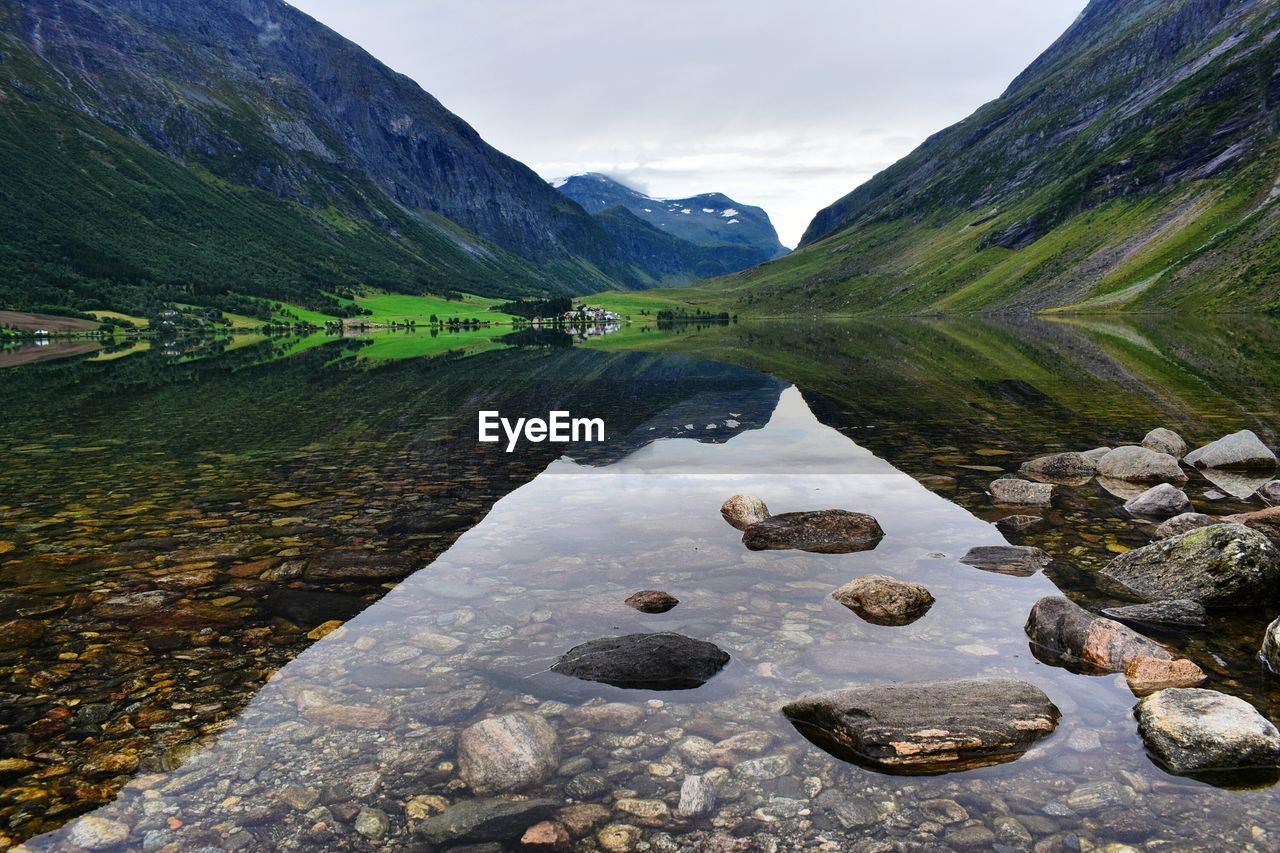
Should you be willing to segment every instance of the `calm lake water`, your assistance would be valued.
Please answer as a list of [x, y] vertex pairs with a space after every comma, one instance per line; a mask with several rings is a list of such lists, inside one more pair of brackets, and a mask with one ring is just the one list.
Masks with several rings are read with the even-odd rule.
[[[490, 330], [448, 347], [437, 341], [258, 340], [164, 347], [105, 360], [98, 354], [19, 360], [0, 374], [0, 623], [0, 842], [42, 849], [429, 849], [419, 830], [435, 813], [477, 799], [458, 776], [457, 733], [477, 721], [515, 710], [541, 715], [558, 735], [559, 772], [523, 793], [569, 826], [577, 849], [893, 849], [884, 845], [1065, 850], [1124, 844], [1163, 849], [1280, 849], [1280, 789], [1251, 779], [1208, 783], [1167, 774], [1145, 755], [1124, 677], [1078, 675], [1032, 655], [1022, 625], [1037, 598], [1063, 593], [1093, 610], [1119, 603], [1094, 578], [1114, 554], [1148, 543], [1153, 526], [1126, 516], [1117, 497], [1093, 481], [1077, 486], [1020, 533], [996, 525], [1013, 511], [991, 505], [986, 484], [1030, 458], [1055, 451], [1134, 443], [1156, 425], [1178, 430], [1193, 446], [1244, 427], [1279, 445], [1280, 326], [1245, 318], [1211, 327], [1173, 322], [774, 323], [617, 335], [570, 347], [528, 337], [516, 348]], [[1064, 714], [1056, 732], [1012, 763], [939, 777], [897, 777], [847, 764], [807, 742], [778, 711], [782, 704], [814, 690], [918, 679], [994, 675], [1019, 677], [1042, 688]], [[546, 672], [569, 647], [600, 637], [661, 630], [715, 642], [732, 661], [702, 688], [670, 692], [623, 690]], [[762, 497], [774, 512], [842, 507], [875, 515], [887, 534], [873, 551], [843, 555], [748, 551], [718, 513], [722, 500], [742, 490]], [[1208, 687], [1243, 697], [1275, 721], [1280, 692], [1256, 658], [1268, 611], [1216, 613], [1207, 632], [1159, 638], [1209, 672]], [[607, 421], [602, 445], [525, 445], [514, 455], [474, 440], [479, 408], [518, 418], [561, 409]], [[829, 598], [833, 588], [872, 572], [926, 584], [938, 601], [924, 618], [904, 627], [872, 626]], [[1054, 557], [1047, 570], [1024, 578], [982, 571], [959, 562], [971, 546], [1035, 544]], [[1262, 507], [1249, 482], [1194, 477], [1186, 489], [1199, 511], [1221, 514]], [[714, 779], [720, 805], [692, 820], [675, 812], [682, 780], [695, 772]], [[622, 601], [638, 589], [668, 590], [681, 604], [663, 615], [639, 614]], [[726, 761], [711, 745], [751, 731], [750, 747]], [[458, 832], [459, 843], [493, 841], [483, 832]]]

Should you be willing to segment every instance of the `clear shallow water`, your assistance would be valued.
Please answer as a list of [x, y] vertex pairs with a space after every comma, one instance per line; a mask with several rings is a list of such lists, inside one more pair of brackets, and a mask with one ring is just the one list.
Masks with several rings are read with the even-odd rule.
[[[842, 400], [668, 356], [647, 361], [642, 371], [632, 358], [557, 354], [555, 379], [538, 387], [527, 403], [594, 369], [603, 386], [568, 398], [580, 408], [592, 401], [623, 398], [634, 412], [606, 448], [579, 448], [570, 452], [582, 462], [526, 459], [532, 480], [512, 491], [493, 477], [508, 461], [472, 459], [468, 422], [426, 427], [431, 405], [404, 408], [417, 423], [380, 432], [370, 447], [345, 447], [364, 466], [395, 443], [397, 452], [377, 466], [381, 491], [407, 463], [409, 486], [376, 493], [360, 482], [345, 482], [339, 449], [304, 441], [305, 428], [283, 444], [306, 455], [281, 466], [279, 449], [261, 447], [248, 467], [267, 483], [245, 486], [250, 495], [307, 477], [300, 493], [322, 499], [300, 507], [263, 508], [234, 538], [257, 541], [270, 521], [303, 516], [284, 526], [301, 550], [335, 544], [350, 548], [363, 530], [351, 515], [373, 499], [380, 515], [405, 517], [405, 494], [426, 486], [459, 486], [430, 515], [474, 499], [489, 515], [450, 544], [436, 542], [434, 561], [278, 670], [240, 714], [212, 727], [206, 753], [180, 749], [171, 762], [187, 761], [178, 771], [140, 777], [95, 815], [128, 826], [130, 844], [238, 849], [349, 848], [375, 845], [353, 829], [359, 807], [377, 808], [389, 817], [378, 844], [404, 847], [421, 818], [438, 807], [470, 798], [456, 774], [456, 733], [469, 723], [515, 708], [542, 714], [558, 731], [563, 758], [574, 761], [545, 787], [526, 794], [600, 806], [603, 823], [624, 823], [655, 849], [706, 847], [717, 832], [766, 846], [835, 849], [880, 840], [958, 846], [1088, 843], [1262, 849], [1275, 846], [1276, 790], [1224, 791], [1165, 774], [1146, 759], [1129, 711], [1135, 702], [1117, 677], [1082, 677], [1036, 661], [1021, 629], [1031, 605], [1057, 583], [1087, 604], [1103, 601], [1090, 590], [1088, 568], [1128, 542], [1142, 544], [1146, 529], [1115, 512], [1116, 499], [1089, 483], [1026, 538], [1060, 559], [1046, 574], [1023, 579], [978, 571], [957, 561], [967, 548], [1006, 539], [992, 523], [1001, 514], [980, 497], [981, 484], [1061, 439], [1079, 443], [1080, 424], [1062, 425], [1058, 435], [1039, 425], [1044, 405], [1011, 404], [995, 394], [973, 420], [866, 417], [859, 401], [885, 408], [929, 407], [928, 382], [869, 397], [860, 389], [885, 375], [840, 375], [824, 377], [830, 387], [847, 389]], [[1011, 674], [1037, 683], [1064, 714], [1059, 730], [1014, 764], [934, 778], [904, 779], [862, 770], [824, 754], [789, 727], [777, 706], [810, 690], [922, 677]], [[732, 663], [703, 689], [657, 693], [618, 690], [545, 673], [561, 652], [585, 640], [642, 630], [672, 630], [715, 642], [732, 655]], [[875, 514], [888, 535], [874, 551], [840, 556], [746, 551], [717, 513], [721, 500], [739, 490], [763, 496], [774, 512], [839, 507]], [[938, 601], [924, 618], [906, 627], [874, 627], [828, 598], [831, 590], [862, 573], [880, 572], [927, 584]], [[1245, 695], [1265, 710], [1274, 699], [1256, 667], [1249, 668], [1261, 615], [1226, 619], [1187, 650], [1206, 669], [1217, 669], [1211, 686]], [[617, 808], [618, 799], [665, 800], [671, 808], [686, 773], [713, 771], [721, 778], [721, 810], [714, 817], [641, 819]], [[766, 731], [773, 738], [749, 768], [713, 770], [687, 740]], [[636, 706], [641, 718], [622, 730], [584, 720], [580, 707], [604, 699]], [[635, 613], [621, 600], [639, 588], [662, 588], [682, 599], [676, 610], [656, 617]], [[384, 384], [389, 398], [424, 379], [417, 368], [394, 380], [364, 374], [350, 385], [375, 398]], [[537, 364], [475, 361], [456, 385], [481, 397], [475, 377], [504, 365], [534, 378]], [[385, 532], [373, 545], [386, 552], [415, 544], [415, 534]], [[171, 423], [150, 452], [179, 455]], [[1002, 412], [1027, 414], [1009, 433], [991, 425]], [[415, 441], [442, 439], [441, 456], [413, 453]], [[927, 489], [916, 478], [945, 472], [954, 482]], [[67, 834], [37, 838], [41, 849], [66, 847]], [[973, 408], [952, 370], [957, 408]], [[356, 586], [302, 580], [333, 593]], [[598, 845], [596, 826], [579, 841], [587, 850]], [[1242, 416], [1215, 409], [1214, 424]], [[1189, 488], [1198, 503], [1213, 484]], [[307, 642], [295, 634], [287, 658]]]

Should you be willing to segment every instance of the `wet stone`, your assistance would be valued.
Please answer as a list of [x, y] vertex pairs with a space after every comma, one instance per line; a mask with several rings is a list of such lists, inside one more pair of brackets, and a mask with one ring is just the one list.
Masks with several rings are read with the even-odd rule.
[[575, 647], [561, 657], [550, 669], [555, 672], [589, 681], [601, 682], [619, 687], [661, 690], [682, 690], [702, 686], [729, 662], [729, 655], [713, 644], [668, 632], [663, 632], [598, 639]]
[[1186, 455], [1185, 460], [1188, 464], [1200, 468], [1213, 468], [1250, 470], [1272, 470], [1278, 462], [1275, 455], [1254, 432], [1246, 429], [1226, 436], [1201, 447]]
[[1260, 653], [1260, 657], [1266, 667], [1275, 675], [1280, 675], [1280, 618], [1276, 618], [1267, 628]]
[[638, 706], [621, 703], [608, 703], [597, 705], [587, 705], [568, 710], [565, 715], [567, 720], [573, 725], [600, 731], [631, 731], [644, 719], [644, 710]]
[[716, 786], [706, 775], [692, 775], [685, 778], [681, 786], [678, 810], [684, 817], [697, 817], [710, 814], [715, 810], [717, 798]]
[[1065, 452], [1036, 458], [1023, 464], [1020, 469], [1021, 473], [1036, 478], [1050, 481], [1061, 480], [1074, 481], [1082, 477], [1092, 477], [1096, 471], [1096, 463], [1083, 453]]
[[1143, 656], [1139, 656], [1129, 661], [1125, 669], [1126, 680], [1131, 690], [1135, 695], [1144, 696], [1155, 691], [1173, 687], [1193, 687], [1203, 682], [1206, 678], [1205, 673], [1193, 662], [1187, 659], [1164, 660]]
[[753, 524], [744, 531], [743, 542], [749, 550], [799, 550], [808, 552], [834, 554], [850, 553], [874, 549], [885, 535], [879, 524], [872, 516], [861, 513], [833, 509], [820, 511], [784, 513]]
[[346, 621], [360, 612], [367, 605], [359, 597], [345, 594], [299, 589], [278, 589], [271, 592], [265, 602], [265, 610], [270, 614], [280, 616], [301, 627], [308, 628], [333, 620]]
[[485, 842], [505, 842], [514, 841], [521, 837], [528, 827], [549, 818], [560, 804], [557, 800], [547, 799], [513, 800], [498, 798], [480, 798], [461, 801], [442, 812], [423, 821], [418, 828], [417, 835], [429, 843], [443, 845]]
[[884, 575], [869, 575], [857, 578], [836, 590], [831, 595], [835, 600], [856, 613], [864, 620], [873, 624], [885, 626], [901, 626], [909, 624], [921, 618], [934, 603], [934, 599], [927, 588], [920, 584], [907, 582]]
[[980, 546], [969, 549], [959, 562], [986, 571], [1013, 576], [1028, 577], [1037, 573], [1051, 562], [1049, 555], [1039, 548], [1027, 546]]
[[1272, 601], [1280, 597], [1280, 551], [1262, 534], [1238, 524], [1218, 524], [1188, 532], [1120, 555], [1103, 569], [1104, 574], [1144, 597], [1151, 598], [1187, 598], [1209, 605], [1229, 605]]
[[1176, 459], [1168, 454], [1137, 446], [1122, 446], [1114, 449], [1098, 461], [1098, 474], [1103, 477], [1133, 483], [1154, 483], [1165, 482], [1177, 484], [1185, 482], [1187, 478]]
[[632, 608], [645, 613], [658, 614], [668, 612], [679, 604], [679, 600], [667, 592], [656, 590], [643, 590], [633, 594], [625, 599], [625, 603]]
[[1095, 615], [1062, 596], [1051, 596], [1040, 599], [1033, 607], [1024, 629], [1039, 657], [1091, 672], [1122, 672], [1132, 658], [1144, 655], [1154, 658], [1168, 660], [1173, 656], [1162, 646], [1116, 621]]
[[1206, 526], [1217, 523], [1213, 517], [1202, 513], [1192, 512], [1184, 512], [1164, 521], [1156, 528], [1155, 536], [1157, 540], [1170, 538]]
[[753, 496], [744, 494], [736, 494], [725, 501], [720, 510], [722, 517], [731, 525], [737, 529], [744, 531], [752, 525], [771, 517], [768, 509], [763, 501]]
[[481, 795], [525, 789], [543, 783], [553, 775], [559, 763], [558, 733], [544, 720], [533, 714], [518, 712], [488, 719], [467, 728], [458, 737], [458, 760], [461, 777], [473, 791]]
[[1107, 617], [1136, 627], [1170, 630], [1197, 630], [1205, 627], [1207, 623], [1207, 615], [1204, 607], [1198, 602], [1188, 599], [1174, 599], [1102, 609], [1102, 614]]
[[1151, 752], [1174, 773], [1186, 773], [1211, 770], [1268, 767], [1273, 768], [1280, 764], [1280, 732], [1250, 704], [1242, 699], [1215, 691], [1197, 688], [1171, 688], [1154, 693], [1141, 701], [1136, 708], [1139, 730]]
[[1034, 742], [1054, 731], [1061, 713], [1037, 687], [1015, 679], [993, 678], [900, 683], [835, 691], [806, 697], [784, 706], [783, 713], [810, 740], [840, 758], [886, 772], [904, 774], [928, 774], [1000, 764], [1020, 757]]
[[1048, 507], [1052, 504], [1056, 489], [1052, 484], [1035, 482], [1014, 478], [1000, 478], [989, 484], [988, 490], [994, 503], [999, 505]]
[[1124, 509], [1132, 515], [1155, 519], [1167, 519], [1191, 511], [1192, 505], [1184, 491], [1169, 483], [1161, 483], [1124, 503]]
[[1143, 439], [1140, 446], [1172, 456], [1176, 459], [1181, 459], [1186, 454], [1188, 447], [1186, 443], [1178, 433], [1166, 428], [1161, 427], [1151, 430]]
[[554, 851], [568, 849], [571, 840], [568, 829], [561, 823], [550, 821], [542, 821], [529, 828], [521, 837], [520, 844], [522, 850], [541, 851]]

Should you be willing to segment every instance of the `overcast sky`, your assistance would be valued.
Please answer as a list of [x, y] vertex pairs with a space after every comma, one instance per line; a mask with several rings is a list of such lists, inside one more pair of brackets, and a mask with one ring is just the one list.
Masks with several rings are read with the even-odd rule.
[[585, 171], [602, 171], [652, 195], [671, 198], [716, 190], [768, 210], [785, 244], [793, 246], [815, 213], [914, 148], [930, 134], [961, 119], [995, 96], [1066, 28], [1086, 5], [1080, 0], [631, 0], [291, 0], [296, 5], [415, 80], [478, 130], [487, 141], [551, 179]]

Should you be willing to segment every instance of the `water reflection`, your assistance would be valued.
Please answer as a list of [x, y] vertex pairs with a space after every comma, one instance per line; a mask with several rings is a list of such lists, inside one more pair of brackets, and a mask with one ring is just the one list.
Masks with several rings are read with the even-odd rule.
[[[1021, 627], [1032, 602], [1059, 589], [1094, 610], [1120, 602], [1093, 573], [1115, 553], [1147, 542], [1152, 531], [1097, 480], [1071, 486], [1055, 506], [1011, 514], [986, 496], [988, 482], [1040, 453], [1133, 442], [1154, 425], [1173, 427], [1195, 444], [1246, 426], [1276, 444], [1276, 326], [1240, 318], [1229, 332], [1195, 327], [1027, 322], [736, 325], [630, 337], [628, 345], [695, 352], [720, 364], [669, 354], [612, 355], [586, 347], [444, 348], [445, 358], [406, 358], [400, 337], [383, 346], [271, 341], [172, 362], [154, 351], [104, 364], [66, 361], [19, 368], [0, 379], [7, 404], [0, 495], [0, 618], [30, 639], [0, 651], [6, 665], [2, 816], [14, 838], [54, 827], [112, 796], [123, 778], [145, 774], [97, 816], [120, 821], [134, 844], [278, 849], [407, 842], [440, 809], [476, 801], [459, 776], [456, 735], [467, 724], [513, 710], [533, 711], [555, 728], [562, 761], [523, 816], [556, 817], [589, 847], [636, 836], [657, 847], [707, 845], [714, 833], [846, 845], [863, 838], [955, 846], [1151, 842], [1267, 847], [1275, 838], [1275, 790], [1217, 791], [1167, 774], [1147, 761], [1130, 714], [1134, 698], [1116, 677], [1084, 677], [1034, 660]], [[801, 692], [857, 684], [973, 675], [1010, 675], [1039, 685], [1065, 714], [1059, 730], [1016, 762], [955, 777], [904, 782], [849, 766], [808, 744], [777, 713]], [[707, 685], [677, 696], [581, 682], [545, 671], [569, 647], [598, 637], [667, 629], [716, 643], [733, 658]], [[845, 556], [747, 551], [716, 510], [735, 490], [759, 493], [775, 512], [840, 507], [874, 513], [888, 535], [874, 551]], [[1207, 631], [1167, 639], [1211, 674], [1208, 686], [1244, 697], [1267, 714], [1280, 705], [1255, 656], [1268, 611], [1213, 614]], [[477, 452], [473, 412], [493, 405], [516, 417], [559, 408], [608, 414], [610, 442], [560, 451], [544, 444], [510, 457]], [[907, 627], [870, 626], [828, 597], [833, 589], [866, 572], [925, 583], [938, 603]], [[1009, 542], [1043, 547], [1054, 562], [1005, 576], [962, 563], [970, 548]], [[1219, 515], [1260, 506], [1258, 497], [1196, 475], [1186, 489], [1198, 509]], [[684, 777], [713, 779], [720, 810], [693, 820], [674, 813]], [[658, 588], [681, 599], [667, 614], [641, 614], [622, 603], [633, 591]], [[217, 739], [210, 757], [192, 757], [191, 738]], [[795, 388], [725, 362], [736, 362], [798, 383]], [[67, 846], [67, 829], [36, 844]]]
[[[94, 817], [98, 830], [127, 833], [133, 844], [227, 844], [249, 849], [359, 842], [362, 827], [396, 847], [425, 836], [440, 844], [517, 839], [526, 826], [452, 820], [450, 809], [492, 810], [506, 801], [475, 798], [457, 777], [459, 731], [473, 723], [509, 712], [531, 711], [554, 729], [561, 766], [547, 781], [517, 786], [596, 845], [610, 820], [654, 840], [664, 833], [680, 845], [706, 846], [717, 832], [827, 839], [838, 846], [871, 837], [956, 843], [974, 833], [958, 813], [1033, 840], [1078, 835], [1096, 844], [1142, 837], [1242, 845], [1274, 819], [1274, 792], [1215, 792], [1171, 779], [1147, 760], [1129, 711], [1133, 694], [1112, 678], [1088, 678], [1042, 664], [1029, 654], [1021, 625], [1035, 600], [1058, 590], [1043, 573], [1023, 577], [980, 571], [959, 561], [973, 547], [1006, 544], [999, 531], [818, 421], [795, 388], [784, 391], [767, 425], [716, 445], [671, 438], [642, 446], [611, 465], [592, 467], [563, 458], [502, 500], [445, 553], [280, 671], [211, 747], [172, 775], [141, 777]], [[1042, 688], [1064, 714], [1058, 731], [1015, 762], [955, 776], [898, 781], [839, 760], [805, 741], [779, 714], [780, 704], [813, 690], [945, 676], [1014, 676]], [[711, 641], [734, 656], [728, 668], [703, 687], [676, 693], [615, 688], [548, 673], [558, 655], [585, 640], [656, 629]], [[747, 551], [717, 512], [723, 498], [741, 490], [762, 496], [775, 509], [855, 508], [879, 517], [887, 535], [874, 551], [843, 555]], [[866, 624], [829, 596], [853, 576], [875, 572], [924, 583], [938, 601], [923, 619], [901, 628]], [[724, 807], [716, 818], [684, 818], [673, 810], [689, 774], [715, 779]], [[671, 591], [682, 603], [663, 615], [640, 614], [622, 601], [642, 587]], [[39, 850], [66, 844], [77, 825], [32, 843]], [[1167, 822], [1191, 802], [1208, 817]], [[878, 817], [864, 825], [851, 817], [865, 800]]]

